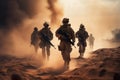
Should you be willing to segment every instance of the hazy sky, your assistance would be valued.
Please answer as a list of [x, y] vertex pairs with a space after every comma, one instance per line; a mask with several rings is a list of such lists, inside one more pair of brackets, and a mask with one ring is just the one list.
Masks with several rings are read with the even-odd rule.
[[111, 35], [111, 31], [115, 29], [120, 27], [120, 0], [60, 0], [61, 3], [64, 7], [64, 14], [65, 12], [64, 16], [67, 17], [71, 18], [70, 19], [70, 21], [74, 29], [76, 30], [78, 29], [80, 24], [82, 23], [86, 26], [86, 30], [90, 33], [94, 33], [93, 34], [98, 41], [97, 40], [97, 44], [100, 46], [103, 46], [103, 44], [101, 44], [101, 43], [103, 39], [107, 39], [107, 38], [109, 39], [114, 36]]
[[[119, 26], [120, 16], [120, 0], [59, 0], [62, 2], [60, 3], [64, 5], [64, 12], [65, 16], [64, 14], [65, 17], [69, 17], [75, 26], [76, 26], [81, 23], [83, 23], [87, 25], [88, 23], [89, 25], [87, 26], [92, 28], [96, 28], [92, 26], [96, 25], [101, 24], [101, 23], [106, 25], [106, 28], [112, 27], [116, 27], [118, 24]], [[114, 23], [115, 26], [113, 26]], [[98, 27], [100, 26], [95, 26]], [[110, 24], [107, 24], [108, 23]]]

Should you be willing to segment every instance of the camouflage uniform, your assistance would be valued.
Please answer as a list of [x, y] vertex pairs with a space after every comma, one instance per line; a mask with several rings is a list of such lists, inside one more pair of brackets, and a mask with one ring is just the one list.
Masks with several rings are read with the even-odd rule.
[[38, 28], [36, 27], [35, 26], [34, 30], [31, 35], [31, 45], [33, 45], [35, 49], [35, 51], [36, 53], [39, 47], [39, 42], [40, 42], [38, 34]]
[[44, 38], [42, 34], [43, 34], [48, 37], [50, 41], [53, 39], [53, 34], [50, 29], [49, 27], [48, 29], [49, 24], [45, 22], [43, 25], [44, 25], [44, 29], [43, 27], [39, 32], [39, 34], [40, 40], [41, 40], [39, 45], [40, 47], [41, 49], [42, 47], [42, 55], [45, 60], [46, 58], [46, 52], [47, 54], [47, 59], [49, 59], [50, 53], [50, 45]]
[[60, 38], [60, 45], [58, 47], [61, 52], [62, 56], [64, 61], [65, 67], [69, 67], [70, 57], [70, 52], [72, 51], [71, 44], [71, 43], [65, 40], [66, 37], [65, 36], [60, 34], [59, 31], [61, 31], [65, 32], [68, 36], [68, 38], [74, 42], [75, 42], [75, 38], [73, 29], [72, 29], [70, 24], [68, 24], [69, 20], [70, 19], [64, 18], [63, 21], [63, 26], [62, 24], [58, 30], [57, 28], [56, 35], [58, 38], [59, 40]]
[[77, 45], [79, 46], [79, 50], [80, 56], [77, 58], [83, 57], [85, 50], [85, 49], [87, 45], [86, 40], [88, 37], [88, 33], [89, 32], [85, 31], [84, 25], [82, 24], [81, 23], [79, 31], [76, 32], [76, 36], [78, 39], [78, 44]]

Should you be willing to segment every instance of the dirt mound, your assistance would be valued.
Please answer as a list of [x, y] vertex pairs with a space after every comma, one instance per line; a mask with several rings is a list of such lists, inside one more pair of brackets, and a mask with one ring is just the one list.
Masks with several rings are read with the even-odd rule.
[[45, 68], [43, 69], [31, 63], [28, 59], [24, 58], [17, 58], [13, 56], [7, 55], [0, 55], [0, 80], [12, 80], [9, 78], [13, 77], [14, 78], [18, 78], [22, 80], [120, 80], [120, 47], [116, 48], [106, 48], [97, 50], [91, 53], [91, 57], [86, 59], [75, 59], [76, 62], [78, 67], [71, 71], [66, 71], [58, 70], [58, 72], [52, 68]]
[[28, 79], [32, 80], [36, 78], [36, 77], [27, 73], [29, 69], [34, 70], [32, 69], [37, 69], [37, 67], [30, 63], [29, 62], [26, 58], [17, 58], [13, 56], [9, 55], [0, 55], [0, 80], [11, 80], [12, 75], [14, 78], [14, 75], [18, 75], [22, 80], [27, 80]]
[[[75, 69], [74, 70], [63, 74], [64, 76], [68, 76], [69, 77], [65, 80], [69, 80], [67, 79], [72, 80], [120, 80], [120, 47], [116, 48], [114, 48], [108, 49], [109, 48], [100, 49], [91, 53], [91, 57], [87, 59], [85, 59], [85, 63], [79, 66], [81, 67]], [[78, 65], [81, 64], [80, 60], [79, 62], [78, 60]], [[61, 79], [55, 79], [58, 80], [63, 80]], [[74, 79], [70, 78], [73, 77], [74, 77]]]

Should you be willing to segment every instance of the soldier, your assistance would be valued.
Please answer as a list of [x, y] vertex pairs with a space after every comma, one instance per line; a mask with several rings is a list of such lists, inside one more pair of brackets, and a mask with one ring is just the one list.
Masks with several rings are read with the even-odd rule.
[[95, 38], [94, 38], [92, 34], [91, 33], [88, 39], [90, 48], [93, 49], [94, 43]]
[[41, 49], [42, 47], [42, 55], [45, 60], [47, 55], [47, 60], [49, 60], [50, 53], [50, 49], [51, 43], [50, 42], [53, 38], [53, 34], [50, 29], [49, 26], [50, 25], [46, 22], [43, 24], [44, 28], [43, 28], [39, 31], [39, 35], [40, 39], [41, 40], [39, 45], [40, 47]]
[[33, 45], [35, 49], [35, 52], [37, 52], [39, 47], [39, 42], [40, 42], [38, 34], [38, 28], [36, 27], [34, 27], [34, 30], [31, 35], [31, 45]]
[[71, 44], [74, 45], [75, 39], [75, 37], [73, 29], [71, 28], [71, 24], [67, 24], [69, 23], [69, 19], [68, 18], [64, 18], [62, 22], [63, 24], [63, 26], [62, 24], [58, 30], [57, 28], [56, 34], [56, 38], [57, 36], [60, 41], [60, 45], [58, 46], [59, 52], [60, 50], [64, 61], [64, 65], [66, 69], [69, 69], [70, 56], [71, 50], [72, 52]]
[[79, 46], [79, 50], [80, 56], [79, 55], [78, 60], [79, 58], [83, 58], [83, 57], [85, 50], [85, 49], [87, 45], [86, 40], [88, 37], [88, 33], [85, 29], [84, 25], [82, 24], [81, 23], [80, 28], [76, 33], [76, 37], [78, 38], [78, 44], [77, 45]]

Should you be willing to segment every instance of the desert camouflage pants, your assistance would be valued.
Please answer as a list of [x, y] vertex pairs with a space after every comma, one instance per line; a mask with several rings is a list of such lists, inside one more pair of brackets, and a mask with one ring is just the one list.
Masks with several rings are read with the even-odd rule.
[[70, 52], [72, 51], [71, 44], [70, 43], [65, 41], [61, 41], [60, 43], [59, 50], [61, 51], [62, 57], [65, 62], [65, 63], [69, 64], [70, 60], [71, 60], [70, 57]]
[[35, 42], [33, 43], [35, 44], [32, 44], [34, 47], [36, 53], [37, 53], [39, 46], [39, 41]]
[[50, 51], [50, 46], [46, 46], [42, 48], [42, 53], [43, 59], [46, 59], [46, 57], [49, 61]]
[[84, 42], [80, 42], [76, 45], [78, 45], [79, 49], [80, 56], [83, 57], [85, 52], [85, 49], [87, 45], [86, 42], [82, 43]]

